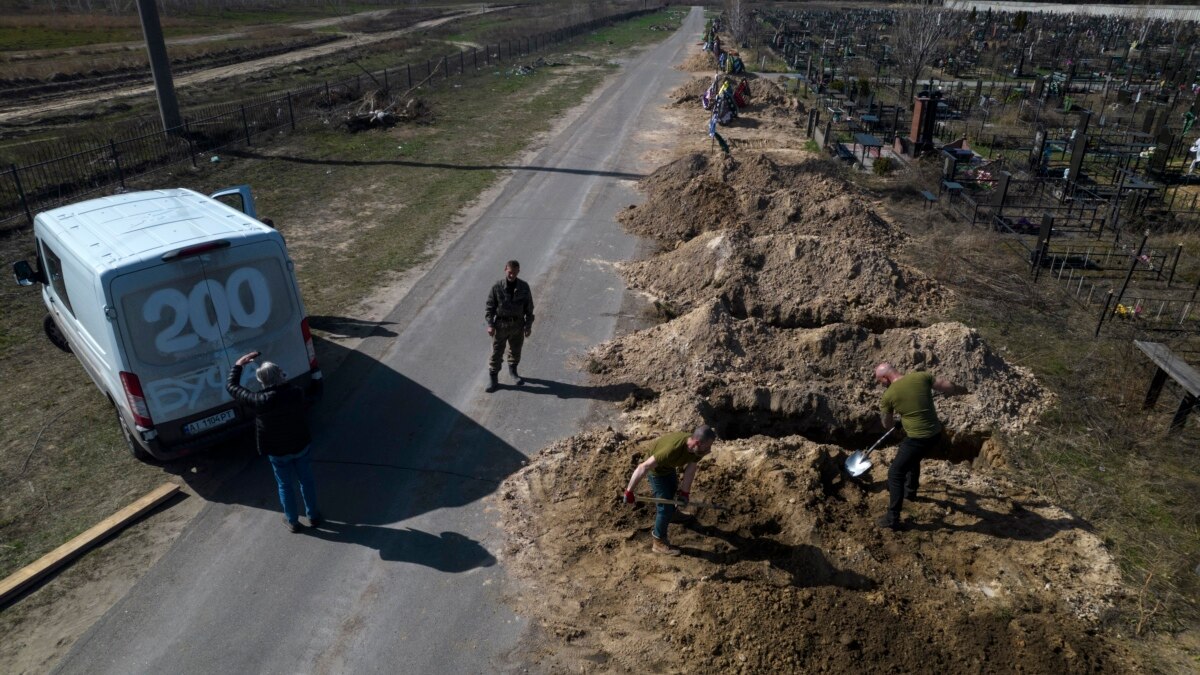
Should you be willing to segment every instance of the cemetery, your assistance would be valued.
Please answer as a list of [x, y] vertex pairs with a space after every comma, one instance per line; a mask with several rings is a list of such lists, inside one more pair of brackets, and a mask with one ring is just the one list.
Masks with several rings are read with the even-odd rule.
[[896, 168], [930, 177], [920, 196], [928, 208], [943, 208], [961, 222], [1005, 233], [1036, 279], [1049, 276], [1096, 315], [1096, 333], [1132, 328], [1138, 333], [1194, 336], [1200, 324], [1200, 271], [1172, 236], [1200, 231], [1200, 173], [1196, 173], [1200, 111], [1200, 23], [1152, 18], [960, 11], [924, 6], [918, 8], [780, 9], [761, 13], [765, 44], [788, 65], [801, 101], [803, 132], [821, 148], [861, 170], [875, 169], [874, 157], [889, 157], [883, 172]]

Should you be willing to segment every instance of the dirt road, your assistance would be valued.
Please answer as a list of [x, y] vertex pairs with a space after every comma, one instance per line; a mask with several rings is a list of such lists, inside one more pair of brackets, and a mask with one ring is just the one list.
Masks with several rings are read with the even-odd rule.
[[[496, 11], [504, 7], [480, 7], [425, 21], [398, 30], [369, 34], [347, 33], [346, 39], [246, 62], [189, 73], [175, 78], [175, 85], [177, 89], [238, 77], [392, 39], [447, 23], [465, 17]], [[1, 108], [0, 113], [0, 124], [35, 121], [39, 117], [64, 114], [96, 102], [151, 94], [155, 90], [152, 83], [117, 87], [52, 100]], [[151, 75], [146, 72], [147, 81]]]

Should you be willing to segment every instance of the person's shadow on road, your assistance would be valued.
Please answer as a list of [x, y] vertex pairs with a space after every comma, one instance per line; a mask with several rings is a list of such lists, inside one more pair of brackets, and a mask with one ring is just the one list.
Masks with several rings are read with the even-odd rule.
[[524, 376], [524, 385], [502, 382], [498, 384], [497, 390], [508, 390], [530, 394], [554, 396], [560, 399], [578, 399], [583, 398], [601, 401], [616, 402], [625, 400], [631, 396], [644, 399], [653, 397], [652, 391], [631, 383], [623, 383], [596, 386], [580, 385], [546, 379]]
[[361, 545], [377, 549], [382, 560], [396, 562], [406, 562], [429, 567], [448, 573], [459, 573], [482, 567], [491, 567], [497, 560], [479, 543], [457, 532], [446, 532], [436, 535], [412, 528], [397, 529], [332, 521], [323, 521], [318, 528], [306, 528], [303, 533], [328, 541]]
[[[423, 514], [466, 506], [490, 496], [502, 481], [525, 465], [524, 454], [420, 383], [357, 350], [314, 336], [322, 359], [340, 364], [328, 378], [323, 398], [311, 412], [312, 450], [318, 505], [326, 520], [318, 529], [306, 528], [302, 532], [330, 541], [376, 548], [382, 560], [420, 564], [451, 573], [494, 565], [496, 561], [480, 543], [459, 532], [426, 533], [407, 524]], [[271, 468], [265, 457], [255, 456], [253, 435], [249, 432], [235, 444], [237, 452], [198, 456], [168, 467], [207, 501], [278, 513], [281, 509]], [[294, 490], [297, 506], [301, 506], [300, 495]]]
[[395, 337], [396, 333], [388, 328], [392, 323], [385, 321], [366, 321], [358, 318], [337, 316], [311, 315], [307, 318], [312, 329], [325, 331], [335, 337], [348, 338], [365, 338], [369, 336], [388, 337]]

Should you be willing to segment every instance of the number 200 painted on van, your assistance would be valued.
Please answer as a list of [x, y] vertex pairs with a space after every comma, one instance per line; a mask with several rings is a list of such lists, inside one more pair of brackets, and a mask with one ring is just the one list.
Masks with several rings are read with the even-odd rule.
[[[224, 442], [253, 422], [250, 414], [229, 398], [223, 384], [235, 359], [254, 349], [281, 366], [290, 381], [311, 388], [320, 384], [321, 377], [308, 324], [285, 243], [278, 232], [257, 220], [249, 186], [240, 186], [206, 196], [182, 188], [108, 196], [38, 213], [33, 224], [38, 256], [36, 269], [25, 260], [14, 264], [14, 276], [21, 285], [40, 283], [48, 312], [43, 326], [54, 345], [73, 353], [114, 408], [116, 420], [132, 453], [140, 459], [168, 460]], [[259, 386], [251, 374], [243, 374], [243, 384], [252, 388]], [[218, 200], [236, 199], [240, 210]]]

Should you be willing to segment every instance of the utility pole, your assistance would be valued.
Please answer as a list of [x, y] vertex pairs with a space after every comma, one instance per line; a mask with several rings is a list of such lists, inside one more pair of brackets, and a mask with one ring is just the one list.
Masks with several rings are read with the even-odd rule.
[[161, 116], [165, 133], [178, 132], [183, 123], [180, 114], [158, 12], [155, 0], [136, 0], [145, 38], [147, 50]]

